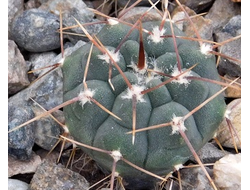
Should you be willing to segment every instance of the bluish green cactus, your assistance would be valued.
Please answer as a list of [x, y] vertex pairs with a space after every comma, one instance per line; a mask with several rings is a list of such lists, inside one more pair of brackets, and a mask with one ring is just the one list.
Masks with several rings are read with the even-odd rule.
[[[198, 42], [176, 38], [176, 49], [169, 22], [166, 21], [162, 29], [158, 29], [161, 23], [156, 21], [143, 23], [142, 43], [144, 48], [145, 61], [144, 68], [138, 69], [138, 63], [140, 48], [140, 31], [137, 27], [127, 36], [131, 27], [122, 23], [106, 24], [96, 37], [107, 50], [106, 54], [94, 45], [91, 55], [86, 80], [86, 86], [82, 83], [91, 47], [91, 42], [80, 48], [65, 59], [62, 69], [64, 78], [64, 102], [80, 95], [83, 100], [64, 107], [66, 122], [72, 137], [79, 142], [106, 150], [113, 151], [119, 151], [123, 157], [138, 166], [158, 175], [168, 174], [173, 169], [175, 165], [182, 164], [188, 160], [192, 154], [175, 125], [135, 133], [134, 140], [132, 135], [127, 133], [132, 131], [133, 122], [136, 118], [135, 129], [140, 129], [155, 125], [178, 121], [203, 102], [220, 90], [220, 85], [191, 78], [200, 77], [219, 81], [214, 55], [205, 55], [201, 50]], [[197, 152], [206, 142], [212, 138], [216, 129], [223, 119], [226, 106], [223, 95], [219, 95], [185, 120], [181, 127]], [[111, 171], [113, 160], [109, 155], [82, 147], [84, 151], [94, 159], [103, 169]], [[140, 178], [148, 176], [120, 160], [117, 164], [116, 171], [119, 175]], [[94, 99], [120, 119], [114, 117], [92, 102], [87, 97]], [[183, 32], [173, 25], [175, 36], [184, 36]], [[176, 76], [185, 71], [185, 74], [173, 79], [172, 76]], [[112, 57], [120, 69], [115, 65], [110, 56]], [[170, 81], [163, 85], [163, 81]], [[153, 90], [147, 90], [159, 86]], [[136, 117], [133, 116], [136, 111]]]

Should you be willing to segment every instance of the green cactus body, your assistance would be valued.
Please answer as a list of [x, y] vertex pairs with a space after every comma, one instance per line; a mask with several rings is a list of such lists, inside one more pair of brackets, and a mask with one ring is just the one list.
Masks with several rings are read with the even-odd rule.
[[[136, 133], [134, 145], [132, 142], [132, 134], [125, 134], [132, 130], [133, 113], [132, 106], [132, 99], [127, 85], [119, 71], [112, 64], [112, 73], [111, 82], [116, 90], [113, 90], [108, 82], [110, 60], [97, 48], [93, 46], [86, 82], [89, 90], [93, 91], [93, 98], [123, 120], [118, 120], [104, 111], [95, 104], [87, 101], [83, 106], [80, 101], [64, 107], [64, 111], [68, 128], [74, 139], [85, 144], [111, 151], [119, 150], [124, 158], [140, 167], [159, 175], [164, 175], [173, 170], [175, 165], [182, 164], [189, 159], [192, 154], [179, 132], [174, 133], [171, 126]], [[185, 80], [181, 82], [175, 80], [152, 91], [137, 97], [136, 110], [136, 129], [143, 128], [172, 121], [174, 117], [183, 117], [192, 110], [221, 89], [219, 85], [199, 80]], [[113, 53], [117, 47], [130, 30], [129, 26], [119, 23], [115, 25], [106, 25], [99, 33], [97, 37], [102, 43], [116, 58], [117, 63], [132, 86], [144, 90], [156, 86], [169, 79], [167, 76], [161, 76], [155, 73], [142, 72], [135, 70], [139, 55], [139, 32], [135, 28], [117, 52]], [[216, 129], [222, 120], [226, 107], [223, 96], [219, 95], [184, 121], [185, 133], [195, 150], [199, 150], [206, 142], [212, 138]], [[176, 43], [178, 48], [180, 64], [183, 72], [197, 63], [197, 66], [187, 73], [191, 76], [208, 78], [214, 80], [219, 80], [214, 56], [202, 54], [197, 42], [176, 38]], [[164, 38], [155, 38], [144, 32], [143, 41], [147, 67], [171, 75], [177, 70], [177, 58], [172, 37]], [[74, 98], [83, 90], [83, 78], [91, 44], [89, 43], [76, 51], [66, 58], [62, 68], [64, 79], [64, 101]], [[88, 149], [83, 148], [103, 169], [111, 171], [113, 160], [109, 155]], [[120, 160], [117, 164], [116, 171], [123, 177], [127, 176], [141, 178], [148, 176]], [[141, 26], [145, 29], [156, 33], [160, 22], [146, 22]], [[166, 22], [160, 35], [172, 35], [169, 22]], [[175, 36], [183, 36], [184, 34], [174, 26]]]

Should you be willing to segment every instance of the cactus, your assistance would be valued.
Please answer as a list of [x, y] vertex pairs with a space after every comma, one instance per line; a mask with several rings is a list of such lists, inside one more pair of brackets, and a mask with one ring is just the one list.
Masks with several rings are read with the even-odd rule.
[[[64, 83], [64, 102], [79, 96], [81, 100], [64, 107], [67, 128], [76, 141], [105, 150], [110, 151], [114, 154], [118, 152], [123, 157], [141, 168], [158, 175], [167, 174], [173, 170], [176, 165], [182, 164], [188, 160], [192, 154], [180, 132], [183, 131], [196, 151], [200, 149], [206, 142], [212, 138], [216, 129], [223, 119], [226, 107], [223, 96], [219, 95], [195, 112], [190, 112], [220, 90], [220, 85], [202, 80], [207, 79], [214, 81], [219, 81], [219, 76], [217, 72], [214, 55], [204, 52], [199, 43], [180, 37], [185, 36], [173, 23], [156, 21], [142, 23], [141, 27], [136, 27], [111, 20], [96, 36], [100, 48], [96, 44], [90, 52], [92, 39], [87, 45], [83, 46], [66, 58], [62, 67]], [[113, 158], [104, 153], [83, 147], [81, 148], [89, 155], [105, 170], [112, 171]], [[124, 177], [148, 178], [148, 175], [132, 167], [118, 158], [115, 172]], [[95, 100], [113, 114], [105, 111], [90, 100]], [[173, 39], [173, 34], [178, 37]], [[166, 126], [160, 128], [161, 124]], [[155, 129], [147, 130], [154, 127]]]
[[[62, 108], [66, 119], [66, 123], [60, 123], [64, 130], [59, 140], [67, 140], [80, 147], [102, 168], [104, 172], [112, 173], [110, 183], [110, 189], [114, 188], [114, 177], [118, 175], [127, 180], [152, 181], [152, 176], [166, 182], [167, 178], [162, 177], [178, 170], [192, 155], [202, 168], [214, 189], [217, 189], [196, 153], [206, 143], [213, 137], [216, 130], [226, 114], [226, 106], [222, 92], [234, 82], [227, 84], [221, 82], [216, 66], [216, 55], [222, 56], [223, 54], [212, 51], [216, 46], [205, 44], [211, 42], [202, 40], [196, 32], [197, 38], [186, 37], [184, 33], [175, 26], [170, 17], [166, 19], [168, 13], [166, 0], [161, 3], [165, 5], [165, 10], [162, 15], [162, 21], [141, 22], [145, 12], [135, 24], [130, 24], [120, 19], [107, 16], [106, 24], [96, 36], [91, 36], [83, 26], [76, 20], [90, 41], [66, 58], [63, 53], [63, 44], [61, 39], [62, 53], [63, 59], [53, 67], [50, 71], [61, 67], [63, 74], [63, 81], [64, 103], [55, 107], [9, 131], [9, 133]], [[62, 19], [60, 29], [61, 38], [63, 37]], [[67, 138], [68, 134], [74, 138]], [[226, 87], [222, 89], [221, 85]]]

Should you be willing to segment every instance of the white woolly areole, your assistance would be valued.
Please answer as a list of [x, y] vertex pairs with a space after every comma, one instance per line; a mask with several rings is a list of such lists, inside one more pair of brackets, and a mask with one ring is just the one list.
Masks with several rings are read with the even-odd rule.
[[[122, 155], [120, 151], [119, 150], [115, 150], [113, 151], [112, 151], [110, 155], [112, 156], [116, 163], [118, 161], [122, 158]], [[118, 175], [119, 175], [119, 174], [118, 173]]]
[[107, 20], [110, 26], [111, 25], [115, 25], [119, 23], [118, 21], [112, 18], [108, 18]]
[[119, 177], [119, 173], [118, 172], [114, 172], [114, 176], [117, 177]]
[[178, 171], [184, 167], [182, 164], [178, 164], [173, 167]]
[[161, 38], [161, 37], [165, 32], [166, 31], [163, 27], [161, 31], [159, 28], [159, 26], [157, 26], [153, 28], [152, 34], [147, 37], [152, 40], [154, 43], [158, 43], [163, 41], [164, 38]]
[[69, 130], [67, 126], [65, 124], [63, 127], [64, 131], [64, 133], [69, 134]]
[[120, 55], [118, 50], [116, 53], [114, 51], [116, 50], [110, 50], [112, 51], [108, 50], [107, 49], [108, 53], [108, 54], [106, 53], [102, 55], [98, 55], [98, 58], [105, 61], [107, 63], [111, 63], [112, 65], [112, 61], [110, 59], [109, 55], [112, 57], [115, 62], [118, 62], [120, 59]]
[[65, 58], [63, 56], [63, 59], [62, 57], [58, 63], [62, 66], [64, 64]]
[[135, 94], [137, 101], [141, 102], [145, 102], [145, 100], [143, 98], [143, 94], [140, 93], [146, 88], [144, 86], [134, 85], [132, 85], [132, 89], [129, 89], [128, 87], [127, 94], [121, 97], [123, 99], [132, 99]]
[[176, 117], [175, 113], [174, 115], [173, 113], [172, 124], [172, 134], [175, 134], [179, 132], [180, 130], [185, 131], [186, 129], [185, 125], [184, 124], [183, 117]]
[[231, 110], [227, 109], [225, 112], [224, 117], [230, 120], [231, 119], [230, 114], [231, 114]]
[[211, 55], [212, 47], [212, 45], [210, 44], [203, 43], [200, 48], [200, 52], [205, 55]]
[[[191, 71], [189, 71], [185, 73], [180, 76], [176, 79], [171, 82], [173, 82], [181, 84], [184, 84], [186, 86], [191, 82], [187, 79], [185, 78], [188, 76], [193, 76], [189, 73], [191, 73]], [[177, 76], [183, 72], [183, 71], [180, 72], [176, 64], [171, 74], [173, 76]]]
[[91, 103], [89, 96], [90, 97], [92, 98], [93, 97], [95, 92], [90, 90], [91, 89], [86, 89], [83, 91], [79, 93], [81, 94], [78, 95], [80, 103], [82, 106], [86, 103], [88, 102]]

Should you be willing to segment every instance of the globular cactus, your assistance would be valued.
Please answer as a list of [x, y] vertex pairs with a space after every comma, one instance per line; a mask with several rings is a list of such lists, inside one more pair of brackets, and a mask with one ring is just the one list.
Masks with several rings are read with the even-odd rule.
[[[66, 58], [62, 67], [64, 83], [64, 101], [77, 97], [81, 98], [81, 102], [78, 101], [63, 108], [66, 119], [66, 124], [73, 138], [81, 143], [116, 153], [137, 166], [158, 175], [165, 175], [172, 171], [176, 165], [183, 164], [193, 155], [179, 131], [183, 131], [196, 151], [200, 149], [205, 143], [213, 137], [214, 133], [224, 116], [226, 106], [223, 95], [217, 96], [193, 113], [192, 111], [221, 89], [220, 85], [210, 81], [219, 81], [219, 76], [216, 67], [214, 56], [203, 51], [201, 43], [180, 37], [186, 35], [173, 24], [166, 20], [163, 24], [159, 21], [144, 22], [136, 27], [118, 22], [111, 19], [109, 24], [105, 25], [94, 39], [100, 47], [94, 45], [92, 51], [91, 41]], [[122, 177], [146, 178], [148, 175], [127, 164], [118, 158], [115, 171]], [[113, 159], [105, 153], [82, 147], [85, 152], [89, 155], [105, 170], [112, 171]], [[112, 113], [107, 112], [95, 103], [96, 101]], [[143, 130], [147, 128], [152, 130]]]

